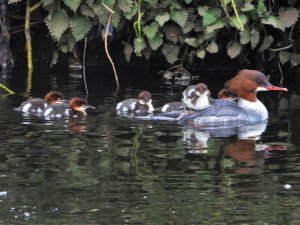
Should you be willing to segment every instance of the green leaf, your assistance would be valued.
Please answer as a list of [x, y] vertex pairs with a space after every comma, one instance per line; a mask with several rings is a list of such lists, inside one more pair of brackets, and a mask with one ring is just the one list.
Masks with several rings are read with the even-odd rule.
[[201, 59], [204, 59], [206, 54], [206, 51], [203, 49], [198, 49], [196, 53], [196, 56]]
[[67, 15], [65, 11], [63, 10], [59, 10], [61, 11], [58, 11], [52, 15], [51, 19], [50, 18], [51, 15], [50, 15], [46, 18], [45, 22], [52, 36], [57, 40], [59, 40], [64, 32], [66, 31], [69, 26], [69, 20]]
[[252, 49], [254, 49], [257, 45], [258, 44], [260, 39], [260, 35], [258, 31], [254, 28], [251, 30], [251, 36], [250, 41]]
[[231, 59], [235, 58], [240, 54], [242, 49], [242, 45], [240, 43], [236, 42], [232, 42], [228, 44], [227, 49], [227, 53]]
[[299, 15], [299, 11], [295, 8], [284, 8], [279, 11], [279, 16], [281, 23], [284, 29], [285, 28], [291, 27], [297, 22]]
[[152, 22], [151, 24], [144, 27], [143, 30], [144, 34], [146, 35], [148, 39], [150, 39], [154, 38], [157, 32], [158, 32], [159, 26], [157, 22]]
[[292, 67], [294, 67], [300, 64], [300, 54], [294, 53], [292, 53], [290, 61]]
[[273, 36], [269, 35], [266, 35], [264, 38], [263, 42], [261, 46], [258, 51], [259, 52], [261, 52], [269, 48], [271, 44], [272, 44], [274, 40]]
[[116, 0], [101, 0], [103, 4], [107, 6], [108, 7], [112, 7], [114, 5], [115, 1]]
[[133, 52], [133, 47], [128, 43], [123, 43], [124, 45], [124, 51], [125, 57], [127, 62], [129, 62], [132, 54]]
[[129, 20], [131, 20], [133, 16], [137, 14], [138, 10], [137, 4], [134, 4], [133, 6], [128, 13], [124, 13], [125, 18]]
[[197, 10], [199, 15], [203, 17], [205, 14], [209, 9], [209, 7], [205, 6], [199, 6]]
[[274, 16], [268, 15], [270, 16], [267, 16], [263, 18], [262, 18], [261, 22], [264, 24], [272, 25], [275, 28], [277, 28], [283, 31], [284, 31], [284, 28], [282, 23], [279, 17], [275, 16]]
[[9, 4], [17, 3], [23, 0], [9, 0], [8, 3]]
[[155, 51], [163, 44], [163, 34], [161, 33], [157, 33], [155, 37], [153, 39], [149, 39], [148, 42], [149, 43], [151, 48]]
[[163, 12], [165, 13], [160, 13], [156, 15], [155, 19], [159, 24], [161, 27], [168, 21], [170, 20], [170, 14], [167, 12]]
[[111, 19], [111, 23], [113, 27], [118, 28], [119, 24], [120, 24], [121, 16], [121, 11], [118, 9], [116, 9], [114, 14], [113, 14]]
[[81, 0], [63, 0], [64, 4], [66, 5], [75, 12], [78, 8], [80, 4]]
[[185, 0], [185, 3], [189, 4], [194, 0]]
[[43, 6], [44, 8], [54, 3], [55, 0], [44, 0], [43, 2]]
[[79, 41], [83, 39], [89, 31], [90, 30], [92, 26], [92, 22], [86, 17], [82, 16], [80, 17], [76, 17], [70, 21], [70, 25], [72, 33], [76, 41]]
[[250, 29], [244, 29], [244, 30], [240, 32], [240, 43], [243, 45], [249, 43], [251, 39], [251, 34], [249, 30]]
[[83, 3], [80, 7], [81, 14], [88, 17], [94, 17], [95, 15], [92, 10], [91, 8], [84, 4]]
[[118, 0], [118, 4], [117, 4], [120, 9], [125, 13], [130, 13], [131, 11], [131, 9], [133, 5], [133, 0]]
[[204, 13], [203, 18], [203, 26], [207, 26], [212, 24], [219, 18], [217, 17], [213, 14], [213, 12], [206, 11], [208, 12]]
[[253, 10], [255, 8], [254, 5], [253, 5], [249, 2], [245, 2], [242, 8], [241, 9], [242, 12], [245, 12]]
[[206, 27], [205, 31], [207, 32], [205, 33], [211, 33], [218, 29], [220, 29], [224, 27], [225, 27], [225, 23], [223, 19], [218, 19], [215, 23], [211, 25]]
[[134, 40], [134, 44], [135, 52], [137, 56], [142, 56], [142, 52], [141, 54], [142, 50], [146, 47], [146, 44], [143, 38], [137, 39], [139, 38], [135, 38]]
[[163, 55], [165, 56], [167, 61], [171, 64], [172, 64], [176, 61], [178, 60], [179, 48], [180, 50], [179, 46], [171, 44], [164, 44], [162, 50]]
[[177, 43], [179, 39], [179, 37], [181, 34], [181, 30], [177, 25], [171, 24], [169, 25], [167, 25], [163, 27], [163, 29], [166, 39], [174, 43]]
[[212, 41], [206, 48], [206, 50], [210, 53], [217, 53], [219, 49], [218, 50], [218, 46], [215, 41]]
[[282, 65], [283, 65], [288, 61], [290, 60], [292, 54], [290, 52], [286, 51], [280, 51], [279, 54], [279, 58]]
[[94, 0], [86, 0], [86, 4], [91, 8], [93, 8], [94, 4]]
[[98, 16], [99, 22], [102, 24], [106, 24], [107, 22], [107, 20], [109, 12], [101, 3], [102, 2], [98, 2], [94, 4], [92, 8], [94, 13]]
[[187, 21], [186, 25], [182, 28], [183, 33], [185, 34], [193, 30], [195, 26], [195, 23], [190, 21]]
[[196, 38], [186, 38], [184, 41], [184, 42], [193, 47], [198, 47], [197, 40]]
[[158, 5], [157, 0], [143, 0], [143, 1], [148, 3], [151, 8], [157, 8], [157, 3]]
[[145, 58], [149, 60], [152, 52], [152, 49], [148, 46], [142, 50], [142, 53]]
[[[231, 18], [230, 16], [230, 22], [231, 26], [235, 27], [240, 30], [241, 28], [240, 22], [239, 21], [237, 17], [236, 16], [232, 16]], [[246, 15], [244, 14], [240, 14], [239, 17], [241, 22], [243, 26], [247, 23], [248, 19]]]
[[258, 0], [258, 2], [257, 9], [256, 9], [259, 16], [261, 17], [263, 14], [264, 13], [268, 10], [267, 9], [265, 5], [265, 0]]
[[187, 21], [188, 17], [188, 13], [184, 10], [175, 10], [171, 12], [171, 19], [174, 21], [182, 28], [184, 27]]

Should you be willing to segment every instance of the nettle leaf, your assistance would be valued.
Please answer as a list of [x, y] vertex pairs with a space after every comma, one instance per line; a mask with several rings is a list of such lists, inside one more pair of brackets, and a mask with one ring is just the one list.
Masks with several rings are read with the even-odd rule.
[[174, 24], [170, 24], [170, 25], [165, 26], [164, 25], [163, 30], [165, 34], [166, 39], [174, 43], [177, 43], [181, 34], [181, 30], [178, 26]]
[[143, 49], [147, 46], [144, 39], [142, 38], [138, 39], [140, 38], [135, 38], [134, 41], [134, 46], [135, 52], [137, 56], [142, 56], [142, 53], [141, 53]]
[[300, 64], [300, 54], [294, 53], [292, 53], [290, 61], [292, 67], [294, 67]]
[[287, 28], [292, 26], [297, 22], [299, 15], [299, 11], [295, 8], [286, 8], [279, 11], [279, 17], [281, 21], [283, 28]]
[[130, 13], [131, 11], [131, 9], [133, 5], [133, 0], [118, 0], [118, 4], [117, 4], [120, 9], [125, 13]]
[[114, 14], [112, 15], [111, 22], [112, 26], [116, 28], [119, 26], [121, 18], [121, 11], [118, 9], [116, 9]]
[[9, 0], [8, 3], [9, 4], [17, 3], [23, 0]]
[[250, 41], [252, 49], [254, 49], [257, 45], [258, 44], [260, 39], [260, 35], [258, 31], [254, 28], [251, 30], [251, 36]]
[[231, 59], [235, 58], [236, 57], [240, 54], [242, 49], [242, 45], [240, 43], [236, 42], [232, 42], [228, 44], [227, 47], [227, 53]]
[[[242, 28], [240, 23], [237, 17], [236, 16], [232, 16], [231, 18], [230, 16], [230, 22], [231, 26], [235, 27], [240, 30]], [[244, 14], [240, 14], [239, 17], [241, 22], [243, 26], [247, 23], [248, 19], [246, 15]]]
[[101, 0], [103, 4], [104, 4], [108, 7], [112, 7], [114, 5], [115, 1], [116, 0]]
[[210, 53], [217, 53], [219, 49], [218, 50], [218, 46], [215, 41], [212, 41], [206, 48], [206, 50]]
[[261, 22], [264, 24], [272, 25], [275, 28], [277, 28], [283, 31], [284, 31], [284, 28], [282, 23], [279, 17], [270, 15], [268, 16], [267, 16], [263, 18], [262, 18]]
[[91, 8], [93, 8], [94, 2], [94, 0], [87, 0], [85, 1], [87, 5]]
[[258, 2], [257, 9], [256, 9], [259, 16], [263, 16], [261, 15], [267, 11], [267, 9], [265, 5], [265, 0], [258, 0]]
[[124, 45], [124, 51], [123, 51], [125, 55], [126, 61], [129, 62], [132, 54], [133, 52], [133, 47], [128, 43], [123, 43]]
[[92, 10], [91, 8], [86, 5], [84, 5], [84, 4], [80, 6], [80, 10], [82, 15], [89, 17], [94, 17], [95, 15]]
[[241, 9], [242, 12], [245, 12], [250, 11], [254, 9], [254, 5], [253, 5], [249, 2], [245, 2], [242, 8]]
[[286, 51], [280, 51], [279, 54], [279, 59], [282, 65], [283, 65], [290, 60], [292, 54], [290, 52]]
[[64, 32], [68, 29], [69, 25], [69, 20], [67, 15], [65, 11], [64, 10], [60, 10], [53, 14], [50, 20], [50, 15], [46, 18], [45, 22], [52, 36], [57, 40], [59, 40]]
[[128, 13], [124, 13], [125, 18], [129, 20], [131, 20], [133, 16], [137, 14], [138, 10], [137, 4], [134, 4], [133, 6]]
[[90, 30], [92, 26], [92, 23], [89, 18], [82, 16], [80, 17], [76, 17], [70, 21], [70, 25], [72, 33], [76, 41], [79, 41], [83, 39]]
[[223, 19], [218, 19], [215, 23], [211, 25], [206, 27], [205, 31], [207, 32], [205, 33], [211, 33], [218, 29], [220, 29], [224, 27], [225, 27], [225, 23]]
[[272, 44], [274, 40], [273, 36], [269, 35], [265, 36], [262, 44], [258, 51], [259, 52], [261, 52], [269, 48], [271, 44]]
[[144, 27], [143, 30], [144, 34], [146, 35], [148, 39], [151, 39], [155, 37], [156, 33], [157, 33], [159, 28], [159, 24], [156, 22], [152, 22], [151, 24]]
[[204, 13], [203, 18], [203, 26], [207, 26], [212, 24], [219, 18], [215, 16], [212, 11], [206, 11], [208, 12]]
[[206, 51], [203, 49], [198, 49], [196, 53], [196, 56], [201, 59], [204, 59], [206, 54]]
[[102, 2], [98, 2], [94, 4], [92, 10], [93, 8], [93, 12], [98, 16], [99, 20], [100, 23], [102, 24], [106, 24], [107, 22], [107, 20], [109, 12], [101, 3]]
[[63, 0], [64, 4], [66, 5], [75, 12], [78, 8], [80, 4], [81, 0]]
[[188, 17], [188, 13], [184, 10], [175, 10], [171, 12], [171, 19], [174, 21], [182, 28], [184, 27], [187, 21]]
[[249, 43], [251, 39], [251, 34], [249, 30], [250, 29], [244, 29], [244, 30], [240, 32], [240, 43], [243, 45]]
[[189, 4], [194, 0], [185, 0], [185, 3]]
[[160, 13], [156, 15], [155, 19], [159, 24], [161, 27], [168, 21], [171, 19], [169, 18], [171, 18], [169, 13], [167, 12], [163, 12], [165, 13]]
[[199, 6], [197, 10], [199, 15], [203, 17], [205, 14], [209, 9], [209, 7], [205, 6]]
[[172, 44], [164, 44], [162, 50], [163, 55], [165, 56], [167, 61], [171, 64], [172, 64], [176, 61], [178, 60], [179, 48], [180, 50], [179, 46]]
[[145, 58], [149, 60], [152, 52], [152, 49], [148, 46], [142, 50], [142, 53]]
[[189, 21], [188, 20], [186, 24], [182, 29], [183, 33], [185, 34], [193, 30], [195, 26], [195, 24], [193, 22]]
[[150, 7], [155, 8], [157, 8], [157, 0], [144, 0], [144, 2], [148, 2]]
[[156, 51], [163, 43], [163, 34], [161, 33], [157, 33], [155, 37], [151, 39], [148, 39], [148, 42], [150, 46], [152, 49], [152, 50]]
[[197, 40], [196, 38], [186, 38], [184, 41], [184, 42], [193, 47], [198, 47]]

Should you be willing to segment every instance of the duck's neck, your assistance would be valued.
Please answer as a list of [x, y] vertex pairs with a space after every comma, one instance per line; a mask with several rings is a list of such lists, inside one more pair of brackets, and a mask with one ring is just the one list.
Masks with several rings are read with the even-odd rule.
[[240, 98], [238, 102], [238, 105], [241, 107], [248, 113], [250, 122], [251, 121], [263, 121], [268, 119], [268, 112], [266, 108], [263, 103], [256, 99], [256, 101], [249, 101], [242, 98]]

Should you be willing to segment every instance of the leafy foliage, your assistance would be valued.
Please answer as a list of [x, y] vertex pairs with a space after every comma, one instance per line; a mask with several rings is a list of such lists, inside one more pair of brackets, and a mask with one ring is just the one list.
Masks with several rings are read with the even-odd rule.
[[73, 35], [76, 41], [78, 41], [82, 40], [87, 33], [88, 33], [92, 26], [92, 24], [90, 20], [86, 17], [76, 17], [70, 21], [70, 27]]
[[155, 19], [159, 24], [161, 27], [168, 21], [171, 19], [169, 18], [171, 18], [169, 13], [167, 12], [163, 12], [165, 13], [160, 13], [156, 15]]
[[80, 6], [81, 0], [63, 0], [64, 4], [65, 4], [71, 9], [75, 12], [78, 8]]
[[236, 42], [232, 42], [228, 44], [227, 49], [227, 53], [231, 59], [235, 58], [236, 57], [241, 53], [242, 45], [240, 43]]
[[299, 15], [299, 11], [297, 9], [293, 8], [284, 8], [286, 9], [281, 9], [279, 12], [279, 17], [282, 24], [283, 28], [287, 28], [292, 26], [297, 22]]
[[163, 55], [165, 56], [167, 61], [171, 64], [172, 64], [176, 61], [178, 60], [179, 48], [179, 46], [171, 44], [164, 44], [162, 50]]
[[148, 39], [153, 39], [158, 31], [159, 27], [159, 26], [157, 22], [152, 22], [151, 24], [144, 27], [143, 31], [145, 35], [146, 35]]
[[59, 10], [61, 11], [58, 11], [52, 15], [50, 17], [50, 15], [46, 18], [45, 22], [52, 36], [57, 40], [59, 40], [64, 32], [68, 29], [69, 25], [69, 20], [67, 15], [65, 11], [63, 10]]
[[171, 12], [171, 19], [174, 21], [182, 28], [184, 27], [187, 21], [188, 15], [188, 13], [184, 10], [175, 10]]

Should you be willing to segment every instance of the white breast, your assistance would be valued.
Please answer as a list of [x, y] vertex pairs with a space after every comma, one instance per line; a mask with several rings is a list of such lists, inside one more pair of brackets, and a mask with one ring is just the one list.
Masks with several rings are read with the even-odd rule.
[[266, 108], [263, 103], [258, 100], [254, 102], [251, 102], [244, 99], [240, 99], [237, 104], [241, 107], [248, 113], [250, 121], [260, 121], [267, 120], [268, 118], [268, 112]]

